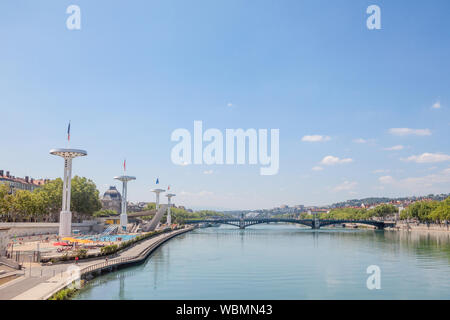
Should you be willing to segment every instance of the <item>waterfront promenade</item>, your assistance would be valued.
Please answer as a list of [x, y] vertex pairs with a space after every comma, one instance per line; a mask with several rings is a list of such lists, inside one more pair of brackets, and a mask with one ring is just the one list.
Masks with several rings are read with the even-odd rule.
[[[43, 300], [47, 299], [60, 290], [64, 288], [70, 283], [71, 275], [69, 269], [75, 263], [66, 263], [64, 264], [57, 264], [50, 266], [42, 266], [38, 264], [31, 265], [31, 273], [30, 266], [25, 265], [24, 275], [9, 282], [0, 287], [0, 300]], [[183, 229], [161, 234], [138, 243], [129, 248], [125, 249], [110, 257], [106, 265], [106, 257], [102, 257], [97, 259], [90, 259], [86, 261], [81, 260], [77, 265], [81, 270], [81, 275], [101, 270], [107, 268], [113, 268], [125, 264], [139, 262], [147, 258], [150, 253], [160, 245], [169, 239], [180, 234], [187, 232], [193, 229], [191, 226]]]

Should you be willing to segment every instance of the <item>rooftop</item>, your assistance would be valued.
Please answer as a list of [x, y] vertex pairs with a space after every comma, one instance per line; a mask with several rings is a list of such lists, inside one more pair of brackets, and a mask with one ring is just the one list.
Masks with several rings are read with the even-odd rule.
[[37, 186], [41, 186], [48, 182], [50, 180], [48, 179], [37, 179], [31, 178], [27, 176], [23, 178], [19, 177], [12, 176], [9, 171], [0, 170], [0, 179], [1, 181], [14, 182], [31, 185]]

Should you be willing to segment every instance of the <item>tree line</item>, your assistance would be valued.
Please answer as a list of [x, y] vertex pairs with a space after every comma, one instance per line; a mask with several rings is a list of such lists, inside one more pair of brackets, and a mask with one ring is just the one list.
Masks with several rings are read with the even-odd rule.
[[[402, 211], [399, 216], [399, 220], [407, 220], [405, 219], [415, 220], [420, 222], [437, 223], [442, 223], [445, 221], [450, 221], [450, 197], [448, 197], [442, 201], [418, 201], [412, 204]], [[322, 213], [318, 215], [319, 219], [352, 220], [366, 220], [375, 218], [379, 218], [383, 219], [394, 215], [399, 212], [398, 208], [391, 204], [383, 204], [371, 209], [359, 208], [335, 208], [326, 213]], [[308, 213], [304, 212], [299, 215], [299, 219], [310, 219], [311, 217]], [[288, 215], [279, 215], [282, 216], [290, 216]]]
[[[225, 215], [222, 213], [210, 210], [203, 210], [191, 212], [181, 208], [171, 207], [171, 217], [172, 223], [183, 224], [186, 220], [205, 219], [211, 218], [214, 217], [221, 217]], [[167, 214], [161, 219], [161, 223], [166, 223], [167, 219]]]
[[371, 209], [359, 208], [339, 208], [333, 209], [326, 213], [320, 214], [320, 219], [325, 219], [348, 220], [367, 220], [375, 218], [385, 218], [394, 214], [398, 213], [398, 208], [391, 204], [383, 204]]
[[[183, 224], [185, 220], [198, 219], [204, 219], [213, 217], [224, 216], [224, 214], [216, 211], [210, 210], [203, 210], [191, 212], [183, 208], [171, 207], [171, 217], [172, 223]], [[152, 210], [156, 210], [156, 202], [149, 202], [143, 211]], [[161, 223], [165, 223], [167, 220], [167, 213], [161, 219]], [[149, 216], [148, 219], [150, 219], [154, 216]], [[144, 219], [147, 217], [143, 217]]]
[[441, 202], [437, 201], [422, 201], [416, 202], [401, 212], [400, 217], [402, 219], [412, 219], [428, 223], [432, 222], [441, 223], [445, 221], [450, 221], [450, 196]]
[[[10, 186], [6, 183], [0, 183], [0, 221], [7, 222], [54, 222], [58, 220], [62, 205], [62, 191], [63, 183], [62, 179], [57, 178], [32, 191], [26, 190], [16, 190], [11, 193]], [[71, 209], [74, 219], [79, 221], [93, 216], [94, 212], [100, 210], [102, 206], [99, 197], [99, 193], [94, 182], [84, 177], [75, 176], [72, 180], [71, 187]]]

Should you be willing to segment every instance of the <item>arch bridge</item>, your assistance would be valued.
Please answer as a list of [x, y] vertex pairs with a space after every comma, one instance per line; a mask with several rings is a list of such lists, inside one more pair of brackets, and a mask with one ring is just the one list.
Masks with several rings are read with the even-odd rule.
[[322, 226], [326, 226], [330, 225], [351, 223], [354, 224], [360, 224], [373, 226], [377, 229], [382, 230], [386, 227], [391, 227], [395, 226], [395, 223], [388, 223], [383, 221], [367, 220], [328, 220], [306, 219], [265, 218], [224, 218], [222, 219], [208, 219], [186, 220], [184, 224], [197, 224], [201, 223], [222, 224], [226, 224], [231, 225], [244, 229], [250, 226], [259, 224], [280, 223], [292, 223], [304, 225], [312, 228], [313, 229], [318, 229]]

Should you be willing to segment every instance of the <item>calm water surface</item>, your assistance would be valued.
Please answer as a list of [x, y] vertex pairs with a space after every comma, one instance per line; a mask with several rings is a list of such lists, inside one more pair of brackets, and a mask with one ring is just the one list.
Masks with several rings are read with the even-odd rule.
[[[450, 299], [450, 233], [413, 233], [386, 231], [335, 229], [322, 229], [318, 231], [287, 225], [259, 225], [242, 230], [229, 226], [196, 230], [172, 239], [161, 247], [143, 264], [104, 275], [92, 280], [74, 299]], [[366, 286], [367, 275], [366, 270], [369, 265], [378, 265], [381, 270], [381, 290], [369, 290]]]

